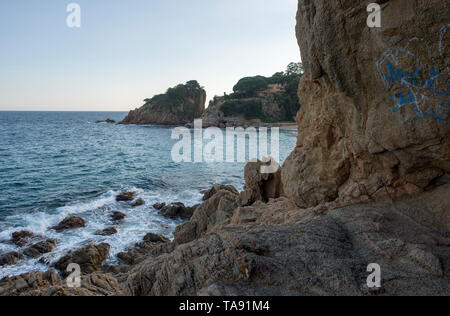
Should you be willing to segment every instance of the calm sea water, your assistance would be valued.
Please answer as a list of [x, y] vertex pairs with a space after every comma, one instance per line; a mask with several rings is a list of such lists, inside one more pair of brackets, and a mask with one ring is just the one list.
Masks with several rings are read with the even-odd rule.
[[[9, 242], [12, 232], [24, 229], [57, 240], [58, 245], [54, 252], [45, 256], [51, 261], [55, 261], [69, 251], [90, 242], [107, 242], [112, 246], [109, 263], [115, 262], [117, 253], [141, 240], [146, 233], [152, 232], [171, 237], [175, 228], [181, 222], [166, 219], [158, 215], [151, 205], [162, 202], [184, 202], [187, 206], [201, 202], [201, 192], [216, 183], [231, 184], [242, 190], [244, 182], [243, 177], [244, 163], [174, 163], [171, 159], [171, 150], [176, 141], [171, 139], [172, 128], [153, 126], [128, 126], [94, 122], [108, 118], [120, 121], [127, 113], [85, 112], [0, 112], [0, 254], [8, 252], [21, 250]], [[49, 267], [37, 263], [39, 259], [25, 260], [17, 265], [0, 268], [0, 278], [36, 270], [45, 270]], [[87, 228], [58, 233], [48, 229], [69, 215], [79, 215], [87, 221]], [[110, 215], [112, 211], [120, 211], [128, 215], [126, 219], [118, 228], [118, 234], [107, 237], [94, 236], [95, 231], [112, 226]], [[280, 160], [284, 160], [295, 147], [297, 131], [280, 131]], [[115, 195], [125, 191], [134, 191], [147, 203], [143, 206], [131, 209], [127, 204], [115, 202]]]

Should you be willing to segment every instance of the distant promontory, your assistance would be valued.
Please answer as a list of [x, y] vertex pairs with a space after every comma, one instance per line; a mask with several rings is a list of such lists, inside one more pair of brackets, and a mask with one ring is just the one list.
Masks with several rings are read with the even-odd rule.
[[143, 125], [147, 124], [162, 125], [183, 125], [193, 121], [196, 118], [201, 117], [205, 109], [206, 97], [206, 92], [197, 81], [193, 80], [185, 84], [181, 84], [167, 90], [165, 94], [156, 95], [150, 99], [144, 100], [145, 104], [141, 108], [131, 111], [121, 124], [138, 124]]

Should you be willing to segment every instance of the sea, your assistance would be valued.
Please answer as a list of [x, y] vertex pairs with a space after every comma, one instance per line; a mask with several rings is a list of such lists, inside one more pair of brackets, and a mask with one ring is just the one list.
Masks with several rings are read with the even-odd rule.
[[[173, 162], [172, 151], [178, 140], [172, 137], [175, 127], [168, 127], [145, 125], [121, 125], [95, 122], [109, 118], [119, 122], [126, 116], [127, 112], [0, 112], [0, 254], [24, 250], [10, 242], [13, 231], [28, 230], [37, 235], [57, 240], [57, 245], [52, 253], [44, 255], [46, 261], [52, 263], [70, 251], [91, 243], [107, 243], [112, 245], [107, 264], [117, 264], [117, 254], [140, 241], [150, 231], [173, 239], [174, 230], [183, 220], [171, 220], [163, 217], [151, 206], [157, 203], [184, 202], [188, 207], [202, 202], [203, 192], [216, 184], [230, 184], [242, 191], [244, 184], [244, 172], [245, 162]], [[46, 271], [52, 266], [39, 263], [40, 257], [35, 259], [26, 258], [16, 265], [0, 267], [0, 278], [39, 270]], [[296, 144], [297, 130], [281, 130], [279, 135], [280, 151], [280, 163], [285, 160]], [[86, 222], [86, 227], [59, 233], [49, 228], [71, 215], [81, 216]], [[112, 226], [111, 214], [114, 210], [122, 212], [128, 216], [117, 228], [118, 234], [110, 236], [96, 236], [95, 232]], [[116, 202], [117, 194], [130, 191], [136, 192], [136, 198], [144, 199], [145, 205], [133, 208], [128, 203]]]

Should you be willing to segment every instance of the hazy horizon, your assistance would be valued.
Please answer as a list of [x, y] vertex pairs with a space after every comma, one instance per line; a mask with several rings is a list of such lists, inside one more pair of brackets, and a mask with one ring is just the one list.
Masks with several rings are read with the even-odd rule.
[[[24, 2], [0, 2], [0, 37], [2, 44], [0, 55], [0, 111], [126, 111], [142, 106], [143, 99], [165, 92], [167, 88], [196, 79], [207, 91], [208, 99], [232, 90], [233, 85], [242, 77], [256, 75], [268, 76], [285, 69], [288, 63], [300, 61], [300, 55], [295, 36], [296, 0], [268, 0], [263, 2], [255, 0], [194, 0], [189, 2], [180, 0], [133, 0], [129, 1], [107, 0], [90, 1], [86, 0], [71, 1], [32, 0]], [[81, 28], [69, 28], [66, 24], [66, 7], [71, 2], [77, 2], [81, 8]]]

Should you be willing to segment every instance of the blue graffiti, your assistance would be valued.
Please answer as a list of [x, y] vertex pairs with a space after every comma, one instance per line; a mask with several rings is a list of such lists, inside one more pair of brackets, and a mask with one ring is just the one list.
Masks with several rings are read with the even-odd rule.
[[450, 93], [450, 85], [447, 84], [447, 91], [437, 91], [436, 87], [437, 81], [441, 75], [440, 69], [433, 69], [427, 72], [423, 69], [415, 68], [413, 72], [406, 72], [401, 69], [395, 70], [394, 66], [390, 63], [387, 63], [387, 67], [389, 71], [389, 74], [381, 73], [382, 77], [388, 85], [391, 84], [398, 83], [404, 88], [408, 86], [412, 86], [418, 88], [422, 88], [433, 93], [438, 96], [448, 96]]

